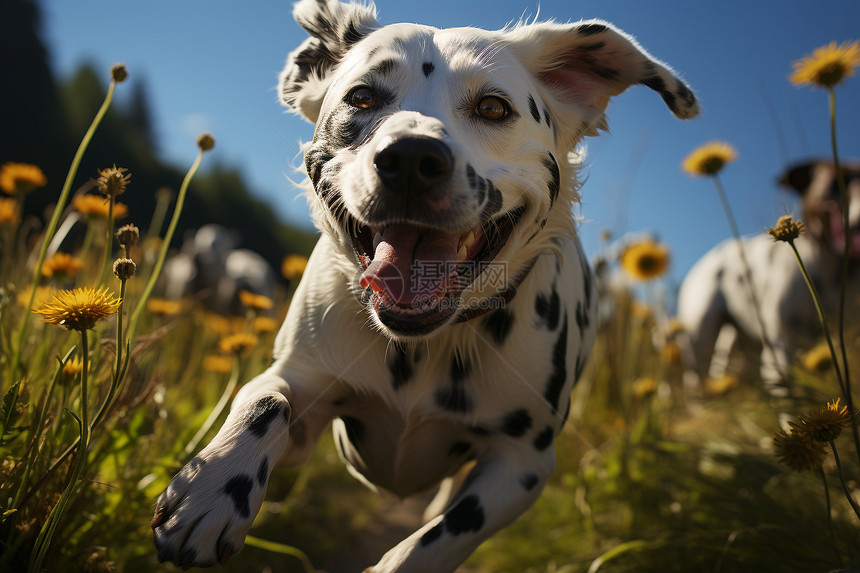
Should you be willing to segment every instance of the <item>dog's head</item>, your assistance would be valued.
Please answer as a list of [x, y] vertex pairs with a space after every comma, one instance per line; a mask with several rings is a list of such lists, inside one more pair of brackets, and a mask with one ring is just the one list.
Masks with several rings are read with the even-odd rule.
[[[798, 192], [801, 197], [804, 220], [810, 234], [838, 255], [842, 256], [845, 246], [845, 230], [841, 194], [836, 176], [836, 170], [831, 160], [816, 159], [797, 164], [789, 168], [780, 178], [781, 184]], [[860, 162], [853, 160], [841, 161], [848, 198], [848, 217], [851, 240], [849, 255], [853, 260], [860, 260]]]
[[604, 113], [610, 98], [638, 83], [657, 91], [675, 115], [685, 119], [697, 115], [697, 101], [689, 88], [665, 65], [650, 56], [631, 38], [603, 21], [521, 24], [496, 33], [473, 28], [439, 29], [413, 24], [379, 25], [373, 6], [341, 3], [335, 0], [303, 0], [295, 6], [294, 15], [311, 36], [289, 56], [279, 86], [283, 103], [316, 124], [314, 138], [304, 149], [316, 222], [356, 265], [357, 286], [371, 294], [366, 302], [375, 322], [387, 335], [402, 339], [422, 337], [456, 321], [464, 312], [513, 287], [540, 251], [553, 247], [552, 238], [575, 233], [571, 207], [577, 199], [575, 173], [569, 159], [581, 138], [605, 128]]

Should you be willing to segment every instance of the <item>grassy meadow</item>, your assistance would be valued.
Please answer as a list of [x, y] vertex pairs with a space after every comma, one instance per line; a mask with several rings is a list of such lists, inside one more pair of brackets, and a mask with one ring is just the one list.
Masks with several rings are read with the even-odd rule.
[[[101, 572], [175, 571], [172, 565], [158, 565], [149, 527], [155, 500], [173, 475], [218, 429], [235, 388], [269, 365], [276, 326], [289, 307], [289, 288], [273, 300], [246, 296], [246, 316], [224, 317], [208, 312], [199, 300], [164, 301], [154, 291], [192, 178], [214, 141], [207, 133], [198, 140], [199, 154], [180, 184], [175, 200], [155, 209], [155, 220], [141, 221], [123, 210], [123, 195], [137, 193], [134, 176], [105, 156], [86, 188], [71, 189], [81, 159], [125, 72], [115, 66], [106, 99], [86, 132], [53, 208], [42, 221], [27, 220], [22, 209], [31, 190], [46, 185], [37, 166], [5, 163], [0, 217], [0, 571]], [[680, 346], [683, 337], [661, 297], [664, 261], [672, 245], [641, 245], [630, 255], [599, 262], [604, 274], [630, 275], [624, 286], [603, 290], [604, 306], [613, 310], [602, 319], [596, 348], [575, 393], [569, 422], [556, 442], [558, 469], [537, 504], [514, 524], [483, 544], [461, 569], [464, 573], [781, 572], [860, 571], [860, 508], [857, 503], [860, 456], [850, 374], [858, 376], [860, 333], [850, 319], [839, 329], [839, 317], [829, 317], [832, 353], [798, 355], [788, 373], [792, 398], [774, 398], [763, 389], [753, 355], [730, 376], [691, 390], [683, 384]], [[297, 470], [274, 470], [265, 502], [244, 549], [219, 571], [244, 572], [359, 571], [419, 523], [418, 507], [369, 492], [347, 474], [326, 435], [309, 463]], [[717, 150], [692, 170], [716, 183], [734, 158]], [[797, 65], [811, 74], [806, 80], [832, 94], [838, 83]], [[302, 272], [301, 256], [289, 259], [283, 270], [295, 284]], [[73, 217], [82, 233], [76, 242], [65, 237]], [[786, 414], [799, 417], [791, 428], [779, 424]], [[835, 58], [851, 72], [854, 60]]]

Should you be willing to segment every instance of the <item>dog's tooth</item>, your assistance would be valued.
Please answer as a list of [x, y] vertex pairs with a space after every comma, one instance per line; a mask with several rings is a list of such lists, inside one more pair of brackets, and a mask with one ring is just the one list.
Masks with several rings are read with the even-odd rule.
[[475, 242], [475, 235], [473, 231], [470, 231], [466, 236], [462, 243], [462, 245], [468, 248]]
[[380, 232], [376, 232], [373, 239], [373, 250], [375, 251], [379, 244], [382, 240], [382, 235]]
[[467, 254], [467, 248], [464, 243], [464, 245], [459, 248], [458, 253], [458, 261], [461, 261], [466, 260]]

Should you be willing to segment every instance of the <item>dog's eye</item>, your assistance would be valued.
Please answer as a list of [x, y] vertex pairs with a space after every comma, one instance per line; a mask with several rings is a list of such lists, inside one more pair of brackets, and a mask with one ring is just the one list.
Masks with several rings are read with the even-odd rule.
[[347, 95], [347, 102], [352, 106], [361, 109], [372, 109], [377, 103], [377, 95], [372, 89], [366, 86], [362, 86], [354, 89]]
[[495, 96], [486, 96], [481, 99], [475, 109], [476, 114], [488, 120], [497, 121], [505, 118], [509, 113], [509, 109], [505, 101]]

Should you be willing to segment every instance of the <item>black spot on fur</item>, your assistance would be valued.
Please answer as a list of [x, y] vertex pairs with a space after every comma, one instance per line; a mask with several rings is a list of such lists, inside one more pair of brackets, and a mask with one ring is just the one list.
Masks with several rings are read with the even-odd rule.
[[453, 443], [449, 451], [450, 456], [458, 457], [462, 456], [466, 454], [470, 451], [472, 447], [469, 442], [461, 441]]
[[529, 472], [522, 475], [519, 481], [520, 485], [525, 489], [529, 491], [533, 489], [537, 484], [539, 480], [537, 475]]
[[425, 62], [422, 66], [422, 71], [425, 77], [429, 77], [433, 72], [435, 68], [434, 64], [430, 62]]
[[677, 95], [687, 107], [691, 107], [695, 105], [696, 99], [694, 95], [690, 89], [686, 85], [679, 81], [678, 80], [676, 87], [676, 93]]
[[538, 123], [542, 120], [536, 103], [532, 95], [528, 95], [528, 104], [530, 113], [534, 120]]
[[264, 436], [267, 432], [272, 422], [282, 411], [286, 404], [284, 400], [281, 400], [273, 396], [266, 396], [255, 403], [251, 412], [248, 417], [248, 428], [255, 436], [260, 437]]
[[552, 407], [554, 411], [558, 411], [559, 402], [567, 377], [566, 358], [568, 331], [568, 319], [565, 314], [563, 325], [558, 338], [553, 348], [551, 359], [553, 369], [548, 380], [544, 396]]
[[350, 21], [344, 33], [343, 37], [343, 41], [346, 46], [350, 47], [364, 38], [364, 34], [360, 33], [355, 26], [355, 21]]
[[253, 481], [251, 477], [247, 475], [241, 474], [230, 479], [225, 485], [223, 491], [226, 494], [232, 499], [235, 508], [240, 517], [245, 518], [250, 517], [250, 502], [249, 497], [253, 487]]
[[549, 112], [548, 112], [547, 108], [543, 108], [543, 118], [547, 126], [550, 127], [551, 125], [551, 121]]
[[420, 541], [422, 546], [426, 546], [432, 543], [437, 540], [442, 536], [444, 528], [444, 523], [443, 521], [429, 530], [422, 536]]
[[389, 59], [385, 59], [373, 65], [370, 70], [370, 74], [384, 76], [390, 73], [394, 69], [398, 62], [394, 59], [390, 58]]
[[257, 476], [257, 481], [260, 486], [264, 486], [268, 477], [268, 458], [264, 457], [258, 469]]
[[549, 171], [550, 177], [547, 185], [550, 195], [550, 207], [551, 209], [560, 191], [560, 173], [559, 168], [554, 156], [551, 152], [547, 152], [547, 156], [544, 160], [544, 166]]
[[392, 387], [397, 390], [409, 381], [413, 374], [413, 369], [406, 351], [403, 347], [396, 344], [393, 356], [388, 365], [389, 370], [392, 375]]
[[470, 532], [477, 532], [483, 527], [485, 519], [483, 510], [480, 505], [480, 501], [476, 495], [467, 495], [460, 500], [452, 509], [447, 512], [444, 521], [446, 530], [453, 535], [457, 535]]
[[334, 156], [326, 146], [320, 145], [313, 145], [305, 152], [305, 163], [306, 171], [313, 185], [316, 188], [321, 177], [323, 168], [328, 162], [332, 160]]
[[473, 434], [483, 436], [489, 435], [490, 431], [485, 428], [481, 426], [474, 426], [470, 428], [470, 430]]
[[583, 52], [589, 52], [601, 50], [605, 47], [605, 42], [597, 42], [593, 44], [578, 46], [576, 50]]
[[450, 374], [451, 382], [448, 387], [437, 390], [435, 397], [437, 404], [441, 407], [448, 410], [458, 412], [467, 412], [473, 409], [472, 399], [468, 394], [464, 385], [464, 379], [469, 375], [471, 368], [470, 363], [466, 360], [455, 356], [451, 363]]
[[537, 435], [534, 440], [533, 443], [534, 448], [539, 451], [543, 451], [552, 444], [554, 436], [554, 431], [551, 426], [547, 426], [544, 430]]
[[503, 205], [503, 197], [501, 191], [489, 180], [487, 180], [488, 189], [487, 196], [487, 202], [482, 213], [482, 219], [486, 220], [501, 210]]
[[590, 322], [590, 318], [588, 312], [583, 305], [581, 301], [578, 301], [576, 307], [575, 316], [576, 322], [581, 334], [583, 333], [585, 329], [589, 326]]
[[677, 104], [675, 95], [668, 90], [663, 79], [657, 75], [649, 78], [644, 79], [640, 83], [650, 88], [660, 94], [660, 95], [668, 107], [674, 112], [678, 112]]
[[356, 418], [348, 416], [341, 416], [340, 418], [344, 424], [348, 440], [358, 449], [358, 446], [364, 437], [366, 433], [364, 424]]
[[538, 294], [535, 300], [535, 310], [542, 322], [550, 331], [554, 331], [557, 327], [559, 323], [561, 311], [560, 298], [557, 291], [555, 282], [553, 282], [549, 296], [542, 294]]
[[466, 169], [467, 181], [471, 189], [475, 189], [478, 185], [478, 177], [476, 172], [474, 168], [471, 164], [467, 164]]
[[585, 36], [592, 35], [604, 32], [606, 29], [606, 25], [596, 24], [586, 24], [588, 25], [583, 25], [578, 28], [578, 33]]
[[490, 314], [484, 322], [485, 327], [492, 337], [495, 343], [500, 346], [503, 344], [511, 331], [514, 321], [514, 314], [505, 308], [501, 308]]
[[525, 434], [532, 424], [532, 418], [526, 409], [517, 409], [505, 415], [502, 424], [501, 431], [506, 434], [512, 437], [519, 437]]

